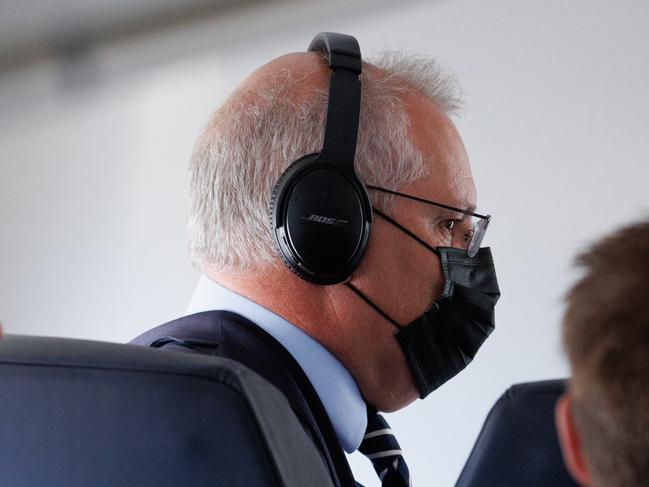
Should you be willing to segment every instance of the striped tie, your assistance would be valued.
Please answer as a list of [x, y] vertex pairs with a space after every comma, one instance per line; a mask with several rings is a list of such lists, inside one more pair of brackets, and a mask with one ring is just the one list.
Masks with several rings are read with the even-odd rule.
[[368, 415], [368, 426], [364, 437], [359, 448], [360, 452], [370, 459], [382, 483], [382, 487], [412, 487], [408, 468], [402, 456], [402, 451], [387, 422], [378, 412], [370, 412]]

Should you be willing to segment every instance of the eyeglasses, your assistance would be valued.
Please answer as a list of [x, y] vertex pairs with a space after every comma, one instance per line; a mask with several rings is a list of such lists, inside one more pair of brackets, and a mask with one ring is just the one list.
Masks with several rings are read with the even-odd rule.
[[436, 202], [424, 199], [414, 196], [367, 184], [366, 188], [371, 189], [431, 205], [479, 219], [472, 227], [470, 231], [465, 234], [464, 241], [468, 242], [467, 253], [470, 257], [474, 257], [478, 252], [491, 219], [491, 215], [483, 215]]

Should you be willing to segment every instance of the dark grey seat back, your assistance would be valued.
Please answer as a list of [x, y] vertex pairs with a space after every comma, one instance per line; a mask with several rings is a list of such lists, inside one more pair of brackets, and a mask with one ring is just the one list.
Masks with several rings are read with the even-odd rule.
[[0, 485], [15, 487], [167, 486], [294, 487], [310, 485], [327, 486], [333, 485], [321, 456], [280, 391], [246, 367], [227, 359], [151, 349], [135, 346], [65, 339], [15, 336], [8, 335], [0, 343]]
[[565, 468], [555, 427], [554, 410], [556, 402], [565, 389], [565, 380], [551, 380], [546, 381], [518, 384], [510, 387], [500, 398], [492, 408], [455, 487], [578, 487]]

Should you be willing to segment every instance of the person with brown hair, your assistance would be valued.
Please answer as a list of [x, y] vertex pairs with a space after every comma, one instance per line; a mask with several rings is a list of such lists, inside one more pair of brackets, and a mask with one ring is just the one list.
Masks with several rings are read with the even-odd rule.
[[567, 307], [563, 324], [563, 340], [572, 370], [568, 390], [556, 405], [556, 418], [560, 441], [567, 466], [577, 482], [584, 486], [629, 487], [649, 485], [649, 219], [621, 229], [600, 241], [576, 259], [578, 264], [586, 272], [567, 295]]

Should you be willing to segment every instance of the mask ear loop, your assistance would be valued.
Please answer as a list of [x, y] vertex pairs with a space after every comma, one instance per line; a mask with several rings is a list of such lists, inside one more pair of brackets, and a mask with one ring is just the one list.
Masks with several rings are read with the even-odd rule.
[[398, 328], [402, 328], [404, 327], [387, 314], [376, 305], [366, 296], [357, 288], [353, 285], [347, 281], [346, 286], [348, 287], [357, 295], [384, 318]]
[[372, 207], [374, 213], [378, 214], [381, 217], [402, 231], [422, 245], [427, 249], [439, 256], [438, 250], [434, 247], [430, 245], [405, 227], [400, 224], [393, 219], [374, 207]]
[[[438, 255], [440, 255], [436, 248], [431, 246], [409, 230], [376, 208], [372, 206], [373, 212], [377, 214], [384, 219], [395, 226], [429, 250]], [[403, 328], [403, 325], [400, 324], [377, 306], [357, 288], [349, 282], [346, 283], [347, 288], [348, 287], [378, 313], [384, 318], [398, 328]]]

